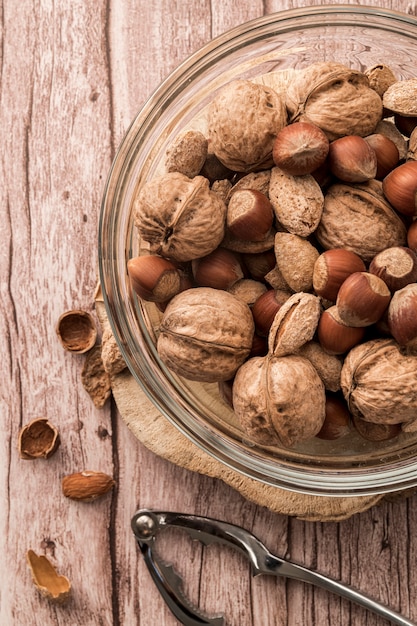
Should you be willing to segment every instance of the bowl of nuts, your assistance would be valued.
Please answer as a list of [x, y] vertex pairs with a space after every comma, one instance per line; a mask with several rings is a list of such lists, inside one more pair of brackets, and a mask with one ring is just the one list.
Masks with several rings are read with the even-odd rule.
[[250, 21], [217, 38], [189, 58], [164, 81], [134, 119], [116, 155], [104, 193], [99, 229], [100, 276], [109, 322], [129, 370], [163, 416], [193, 442], [225, 466], [261, 482], [302, 493], [342, 496], [390, 492], [417, 485], [417, 129], [417, 18], [374, 7], [335, 5], [285, 11]]

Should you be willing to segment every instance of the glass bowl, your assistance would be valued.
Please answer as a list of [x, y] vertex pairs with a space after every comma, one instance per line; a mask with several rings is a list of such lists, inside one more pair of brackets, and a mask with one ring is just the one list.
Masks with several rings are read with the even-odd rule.
[[405, 489], [417, 484], [417, 433], [402, 434], [397, 438], [377, 444], [365, 440], [355, 433], [332, 442], [315, 438], [292, 449], [262, 447], [246, 440], [232, 411], [219, 397], [217, 384], [204, 384], [182, 379], [168, 370], [159, 358], [155, 347], [160, 315], [155, 305], [141, 301], [131, 293], [126, 267], [128, 259], [139, 254], [140, 244], [133, 221], [132, 208], [134, 198], [143, 184], [158, 173], [164, 160], [167, 147], [178, 133], [200, 116], [218, 88], [235, 78], [251, 78], [273, 71], [306, 67], [315, 61], [337, 61], [360, 70], [382, 62], [390, 66], [399, 79], [412, 77], [417, 65], [417, 19], [411, 16], [373, 7], [334, 5], [290, 10], [252, 20], [211, 41], [180, 65], [151, 96], [133, 121], [122, 142], [110, 171], [104, 194], [99, 229], [99, 253], [100, 277], [107, 313], [113, 332], [131, 373], [163, 416], [199, 447], [226, 466], [255, 480], [297, 492], [318, 495], [350, 496], [381, 493]]

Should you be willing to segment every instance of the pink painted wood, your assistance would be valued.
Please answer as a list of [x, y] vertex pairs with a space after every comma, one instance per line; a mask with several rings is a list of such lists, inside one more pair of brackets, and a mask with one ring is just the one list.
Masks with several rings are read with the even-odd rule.
[[[0, 572], [0, 626], [64, 625], [103, 626], [173, 626], [176, 622], [160, 598], [137, 551], [130, 528], [130, 517], [139, 505], [217, 516], [253, 530], [273, 551], [352, 584], [417, 621], [417, 572], [416, 497], [393, 502], [386, 501], [365, 513], [339, 523], [309, 523], [279, 515], [251, 503], [218, 480], [188, 472], [153, 455], [134, 438], [110, 401], [103, 409], [96, 409], [79, 381], [84, 358], [65, 352], [56, 338], [55, 325], [60, 313], [76, 307], [94, 312], [93, 294], [97, 280], [97, 225], [103, 187], [114, 153], [132, 118], [160, 81], [182, 60], [213, 37], [246, 20], [277, 10], [322, 3], [290, 0], [210, 0], [84, 0], [45, 2], [3, 0], [1, 7], [1, 105], [0, 112], [1, 156], [0, 212], [1, 330], [0, 546], [2, 565]], [[383, 626], [384, 621], [336, 597], [296, 582], [252, 577], [245, 561], [237, 554], [214, 547], [206, 549], [179, 536], [175, 543], [166, 542], [164, 556], [175, 563], [187, 582], [189, 596], [206, 611], [223, 612], [232, 626], [316, 626], [357, 624]], [[29, 548], [48, 556], [60, 572], [72, 580], [73, 597], [65, 607], [55, 607], [37, 593], [24, 557]], [[50, 460], [25, 461], [18, 457], [17, 440], [20, 428], [32, 418], [46, 416], [60, 428], [62, 444]], [[116, 477], [117, 489], [93, 504], [76, 503], [62, 497], [60, 482], [63, 475], [84, 469], [101, 470]], [[416, 2], [403, 0], [375, 0], [373, 4], [417, 14]]]

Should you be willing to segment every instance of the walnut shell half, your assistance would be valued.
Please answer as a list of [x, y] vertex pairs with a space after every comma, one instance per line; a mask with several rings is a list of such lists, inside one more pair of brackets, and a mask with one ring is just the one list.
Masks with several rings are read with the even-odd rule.
[[280, 445], [291, 447], [297, 443], [315, 436], [321, 430], [325, 417], [325, 390], [322, 381], [310, 362], [302, 357], [291, 355], [280, 357], [269, 354], [264, 357], [254, 357], [242, 365], [237, 372], [233, 384], [233, 407], [242, 427], [249, 438], [258, 443], [269, 446]]
[[226, 291], [205, 287], [198, 287], [181, 292], [170, 301], [163, 315], [160, 326], [160, 332], [157, 342], [157, 349], [160, 357], [168, 367], [178, 374], [190, 380], [212, 382], [231, 379], [238, 368], [248, 356], [251, 349], [254, 332], [254, 323], [251, 311], [248, 305]]
[[219, 245], [224, 236], [226, 213], [226, 205], [219, 195], [209, 189], [209, 180], [202, 176], [197, 176], [192, 179], [178, 172], [170, 172], [146, 182], [134, 202], [134, 221], [140, 236], [149, 243], [151, 252], [176, 261], [183, 262], [208, 255]]
[[417, 420], [417, 357], [412, 355], [404, 354], [397, 343], [391, 339], [375, 339], [356, 346], [348, 354], [345, 359], [341, 374], [341, 386], [344, 396], [353, 415], [359, 415], [365, 420], [376, 423], [389, 424], [398, 424], [404, 422], [411, 422]]

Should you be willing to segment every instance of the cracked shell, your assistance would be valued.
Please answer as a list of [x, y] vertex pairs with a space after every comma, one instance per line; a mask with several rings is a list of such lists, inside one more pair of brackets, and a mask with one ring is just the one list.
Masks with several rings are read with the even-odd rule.
[[314, 368], [308, 360], [302, 357], [292, 355], [280, 357], [269, 354], [264, 357], [254, 357], [242, 365], [237, 372], [233, 385], [233, 407], [242, 427], [249, 439], [263, 445], [291, 447], [316, 435], [322, 427], [325, 417], [325, 390], [322, 381]]
[[206, 382], [213, 382], [231, 379], [238, 368], [248, 356], [251, 349], [254, 332], [254, 323], [251, 311], [248, 305], [226, 291], [205, 287], [196, 287], [180, 293], [171, 300], [164, 313], [160, 325], [160, 332], [157, 342], [157, 349], [161, 359], [171, 370], [187, 379]]

